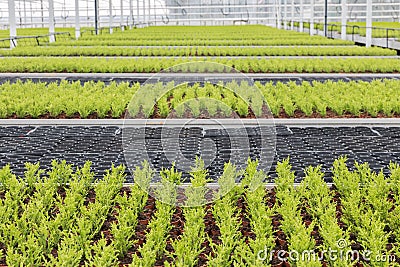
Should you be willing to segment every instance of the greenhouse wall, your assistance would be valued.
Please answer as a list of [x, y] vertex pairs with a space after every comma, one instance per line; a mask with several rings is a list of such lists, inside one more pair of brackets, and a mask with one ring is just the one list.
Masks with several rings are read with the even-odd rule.
[[[98, 1], [99, 25], [104, 27], [110, 26], [110, 14], [113, 26], [134, 24], [161, 25], [218, 25], [241, 24], [264, 24], [275, 25], [280, 20], [300, 20], [307, 21], [312, 18], [316, 22], [324, 22], [325, 0], [208, 0], [141, 0], [137, 1], [131, 0], [112, 0], [110, 5], [110, 0]], [[21, 0], [15, 2], [17, 28], [30, 27], [47, 27], [49, 20], [49, 0]], [[400, 22], [400, 0], [373, 0], [373, 21]], [[75, 27], [75, 1], [54, 0], [55, 27]], [[349, 22], [366, 21], [366, 0], [347, 0], [347, 17]], [[79, 19], [81, 27], [94, 27], [94, 0], [79, 0]], [[342, 12], [342, 0], [327, 0], [328, 12], [328, 21], [337, 22], [341, 20]], [[0, 27], [4, 29], [9, 28], [7, 1], [3, 0], [0, 4]]]

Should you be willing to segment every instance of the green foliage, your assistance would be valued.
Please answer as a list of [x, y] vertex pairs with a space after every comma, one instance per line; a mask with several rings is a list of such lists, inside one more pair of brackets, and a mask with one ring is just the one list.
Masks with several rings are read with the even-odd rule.
[[52, 258], [51, 261], [51, 265], [56, 266], [78, 266], [84, 254], [84, 251], [80, 245], [80, 244], [75, 242], [75, 238], [71, 236], [67, 236], [59, 246], [57, 258]]
[[[276, 186], [270, 191], [264, 187], [265, 173], [257, 170], [257, 161], [248, 160], [246, 171], [237, 170], [231, 163], [227, 163], [219, 180], [218, 200], [207, 207], [203, 206], [207, 195], [208, 174], [203, 161], [198, 158], [191, 172], [191, 184], [186, 187], [186, 207], [182, 208], [184, 227], [178, 237], [169, 236], [172, 227], [171, 221], [176, 211], [175, 206], [156, 200], [155, 209], [147, 226], [144, 243], [137, 244], [135, 232], [142, 212], [150, 212], [144, 208], [148, 202], [148, 193], [142, 189], [149, 190], [154, 173], [146, 161], [136, 169], [134, 175], [136, 184], [122, 190], [125, 167], [111, 167], [102, 180], [94, 181], [95, 174], [91, 171], [89, 162], [79, 169], [65, 163], [54, 161], [50, 172], [42, 173], [39, 164], [26, 164], [25, 177], [17, 178], [7, 166], [0, 169], [0, 260], [10, 266], [118, 266], [130, 254], [130, 250], [134, 247], [131, 266], [153, 266], [161, 260], [170, 259], [170, 263], [164, 262], [164, 266], [198, 266], [200, 253], [205, 252], [209, 266], [271, 266], [270, 258], [260, 259], [258, 253], [265, 250], [269, 252], [276, 247], [275, 238], [284, 234], [289, 250], [304, 251], [319, 251], [339, 248], [338, 240], [344, 241], [342, 251], [354, 248], [353, 243], [361, 244], [361, 250], [371, 250], [369, 266], [392, 266], [396, 264], [389, 261], [378, 261], [378, 256], [398, 254], [400, 203], [400, 166], [392, 162], [389, 167], [391, 174], [386, 178], [382, 172], [375, 173], [365, 164], [356, 163], [353, 171], [348, 169], [346, 157], [335, 160], [332, 171], [335, 188], [330, 188], [324, 181], [320, 167], [308, 167], [305, 171], [306, 176], [298, 186], [294, 184], [296, 176], [291, 169], [289, 159], [277, 164]], [[336, 267], [352, 266], [357, 263], [344, 257], [333, 261], [325, 254], [325, 261], [304, 258], [289, 263], [296, 266], [320, 266], [324, 264]], [[160, 186], [181, 184], [181, 174], [174, 167], [162, 170]], [[160, 195], [165, 202], [175, 203], [177, 195], [173, 187], [164, 187], [165, 191]], [[207, 212], [211, 212], [220, 235], [216, 238], [208, 229]], [[165, 251], [168, 243], [172, 246], [172, 250]], [[240, 184], [236, 183], [242, 175], [244, 181]], [[211, 248], [204, 250], [204, 245], [209, 243]], [[317, 232], [319, 238], [314, 240]]]
[[[207, 182], [207, 172], [204, 167], [204, 161], [196, 157], [196, 164], [191, 173], [191, 185], [187, 188], [185, 193], [187, 197], [186, 205], [183, 209], [183, 213], [185, 218], [185, 223], [182, 236], [178, 239], [171, 242], [175, 252], [171, 255], [174, 259], [172, 266], [179, 266], [183, 267], [190, 266], [197, 266], [198, 258], [199, 254], [204, 250], [201, 247], [202, 243], [206, 240], [204, 218], [206, 214], [204, 207], [206, 190], [204, 187]], [[165, 266], [170, 266], [167, 262]]]
[[114, 82], [107, 86], [101, 82], [86, 82], [83, 86], [78, 82], [69, 83], [66, 81], [61, 81], [59, 85], [56, 83], [34, 83], [30, 81], [24, 82], [18, 81], [12, 84], [8, 83], [0, 85], [0, 97], [4, 105], [1, 113], [6, 117], [14, 114], [23, 119], [27, 115], [36, 118], [43, 116], [57, 117], [63, 113], [68, 116], [72, 117], [78, 114], [83, 118], [96, 113], [99, 118], [105, 118], [110, 111], [116, 119], [123, 114], [128, 103], [137, 89], [139, 85], [137, 84], [131, 87], [126, 83], [115, 84]]
[[371, 266], [391, 266], [390, 262], [380, 261], [378, 257], [379, 257], [385, 253], [390, 253], [390, 251], [386, 252], [386, 247], [390, 233], [385, 232], [385, 222], [381, 221], [378, 213], [373, 211], [369, 209], [365, 213], [361, 214], [360, 221], [360, 225], [356, 229], [359, 241], [363, 247], [368, 248], [371, 253], [369, 256], [371, 260]]
[[[314, 36], [310, 37], [308, 34], [281, 30], [271, 27], [267, 27], [263, 25], [246, 25], [236, 26], [215, 26], [211, 27], [197, 26], [160, 26], [146, 27], [139, 29], [134, 29], [122, 32], [118, 32], [111, 34], [90, 35], [84, 34], [78, 41], [67, 41], [52, 43], [51, 46], [123, 46], [193, 46], [189, 48], [181, 48], [185, 55], [192, 56], [200, 55], [204, 50], [201, 48], [211, 46], [248, 46], [295, 45], [349, 45], [354, 44], [349, 41], [337, 40], [333, 40], [318, 36]], [[154, 53], [149, 54], [140, 50], [136, 50], [135, 56], [153, 55], [155, 54], [164, 55], [167, 53], [178, 57], [179, 53], [175, 48], [165, 49], [161, 49], [158, 47], [154, 49]], [[229, 53], [214, 48], [210, 48], [206, 55], [225, 56]], [[123, 50], [116, 52], [116, 55], [122, 55]], [[232, 55], [238, 55], [237, 52]], [[246, 36], [245, 40], [242, 36]]]
[[186, 105], [184, 104], [179, 104], [179, 105], [175, 107], [175, 111], [178, 118], [183, 118], [186, 110]]
[[262, 185], [262, 182], [264, 181], [257, 181], [259, 180], [255, 179], [255, 175], [257, 172], [258, 160], [254, 160], [254, 161], [249, 158], [248, 157], [246, 170], [244, 176], [241, 182], [242, 186], [246, 187], [250, 187], [251, 191], [252, 191], [256, 190], [258, 186]]
[[27, 184], [28, 188], [28, 193], [32, 193], [35, 187], [36, 183], [40, 182], [41, 179], [40, 178], [41, 174], [44, 172], [43, 170], [39, 170], [40, 166], [40, 164], [38, 163], [34, 164], [30, 163], [26, 163], [25, 166], [26, 170], [24, 174], [25, 180]]
[[124, 257], [133, 244], [132, 240], [131, 240], [135, 233], [135, 228], [138, 222], [138, 218], [139, 214], [143, 209], [145, 205], [148, 198], [147, 193], [141, 189], [138, 185], [131, 186], [131, 193], [129, 198], [125, 191], [124, 196], [117, 196], [116, 200], [119, 205], [119, 209], [115, 210], [118, 212], [117, 223], [112, 224], [111, 229], [111, 233], [114, 239], [112, 245], [118, 253], [119, 257]]
[[[325, 251], [342, 249], [341, 250], [346, 251], [351, 249], [348, 232], [344, 231], [340, 228], [338, 220], [336, 216], [336, 206], [332, 198], [333, 198], [332, 193], [323, 179], [323, 174], [319, 167], [308, 167], [306, 170], [306, 178], [301, 182], [300, 190], [306, 204], [305, 205], [309, 214], [313, 217], [316, 222], [316, 225], [320, 234], [324, 241], [322, 247]], [[325, 260], [331, 264], [331, 266], [352, 266], [355, 264], [349, 259], [345, 257], [336, 259], [332, 259], [328, 256], [324, 255]], [[338, 245], [339, 239], [341, 243], [339, 248]]]
[[205, 195], [207, 190], [206, 188], [207, 182], [212, 180], [207, 178], [208, 176], [208, 172], [205, 168], [204, 161], [197, 157], [196, 158], [196, 162], [190, 173], [191, 177], [191, 186], [186, 189], [185, 193], [188, 198], [185, 204], [189, 207], [200, 206], [204, 205], [206, 202]]
[[262, 171], [258, 171], [256, 170], [258, 162], [249, 160], [244, 179], [242, 185], [249, 185], [247, 190], [245, 192], [245, 198], [247, 205], [247, 217], [249, 220], [252, 231], [255, 235], [255, 238], [248, 238], [248, 244], [242, 244], [235, 255], [235, 266], [257, 266], [262, 263], [266, 266], [270, 266], [270, 260], [268, 256], [266, 259], [259, 258], [260, 251], [267, 251], [267, 253], [272, 251], [275, 245], [273, 236], [272, 219], [274, 212], [273, 208], [268, 207], [265, 201], [266, 191], [263, 182], [265, 175]]
[[[257, 58], [257, 62], [252, 58], [248, 57], [236, 58], [218, 58], [214, 57], [210, 58], [158, 58], [146, 57], [134, 59], [119, 57], [112, 58], [90, 57], [79, 57], [75, 58], [65, 57], [36, 57], [32, 58], [28, 57], [4, 57], [0, 59], [0, 73], [10, 72], [15, 73], [24, 72], [51, 73], [155, 73], [183, 63], [195, 62], [212, 62], [224, 64], [243, 73], [254, 73], [253, 68], [257, 70], [257, 73], [285, 73], [290, 72], [309, 73], [396, 73], [400, 71], [399, 58], [379, 58], [374, 57], [370, 58], [366, 57], [354, 59], [350, 58], [292, 58], [288, 59], [282, 58]], [[217, 65], [207, 71], [216, 73], [224, 71]], [[202, 63], [197, 66], [193, 66], [190, 72], [201, 72]]]
[[[196, 56], [395, 56], [397, 51], [377, 47], [367, 48], [350, 46], [334, 47], [325, 46], [307, 47], [268, 47], [239, 47], [221, 46], [216, 48], [206, 47], [196, 47]], [[0, 56], [25, 56], [34, 57], [45, 56], [49, 57], [60, 56], [76, 57], [87, 56], [189, 56], [193, 53], [192, 49], [182, 48], [177, 48], [171, 49], [168, 47], [159, 48], [147, 47], [111, 47], [101, 46], [101, 42], [98, 46], [94, 45], [90, 47], [60, 46], [54, 47], [50, 46], [44, 47], [21, 47], [11, 50], [0, 50]], [[283, 43], [288, 41], [281, 40]], [[117, 41], [116, 44], [122, 43]], [[323, 45], [323, 41], [320, 43]]]
[[[392, 183], [387, 181], [382, 173], [377, 174], [371, 171], [368, 164], [361, 164], [355, 163], [355, 171], [349, 171], [346, 165], [346, 159], [342, 158], [335, 161], [333, 170], [335, 183], [338, 182], [338, 191], [341, 196], [341, 201], [343, 209], [343, 220], [356, 236], [358, 240], [365, 249], [370, 251], [370, 262], [371, 266], [389, 266], [392, 264], [388, 261], [380, 261], [379, 257], [383, 255], [390, 255], [391, 251], [385, 249], [392, 231], [397, 231], [396, 228], [387, 228], [390, 227], [397, 227], [394, 217], [398, 216], [396, 207], [389, 213], [393, 206], [392, 202], [389, 202], [388, 197]], [[396, 173], [396, 166], [391, 164], [392, 173]]]
[[[288, 247], [288, 251], [297, 251], [301, 256], [304, 251], [310, 251], [314, 250], [316, 246], [315, 241], [311, 235], [316, 222], [312, 222], [307, 227], [304, 223], [300, 213], [301, 199], [301, 189], [294, 188], [294, 174], [291, 170], [291, 167], [288, 159], [279, 164], [276, 169], [278, 176], [277, 180], [276, 197], [280, 204], [276, 211], [282, 216], [282, 220], [280, 228], [285, 232], [289, 244]], [[290, 261], [298, 266], [321, 266], [321, 263], [311, 256], [310, 258], [299, 257], [298, 259], [289, 259]]]
[[136, 168], [134, 172], [134, 176], [135, 184], [136, 184], [143, 190], [147, 192], [148, 188], [149, 190], [150, 183], [154, 175], [154, 169], [153, 171], [150, 167], [150, 165], [147, 161], [143, 161], [145, 162], [142, 162], [142, 167], [136, 166]]
[[230, 266], [235, 259], [231, 256], [235, 248], [244, 242], [244, 241], [239, 230], [239, 216], [236, 204], [234, 195], [230, 194], [226, 194], [220, 199], [216, 202], [213, 208], [213, 216], [215, 217], [216, 223], [220, 231], [220, 235], [219, 239], [221, 243], [216, 245], [208, 235], [209, 242], [215, 256], [214, 257], [210, 255], [208, 258], [210, 266]]
[[[100, 118], [105, 118], [111, 112], [112, 116], [117, 118], [123, 116], [126, 108], [132, 117], [141, 116], [150, 117], [154, 115], [154, 106], [156, 102], [160, 116], [167, 117], [174, 110], [177, 117], [183, 117], [186, 111], [191, 112], [193, 116], [197, 117], [201, 114], [207, 112], [210, 117], [221, 116], [231, 117], [233, 111], [242, 117], [246, 117], [250, 108], [258, 118], [269, 116], [269, 110], [263, 111], [263, 107], [268, 105], [274, 116], [279, 116], [282, 109], [289, 116], [294, 116], [295, 111], [302, 111], [306, 117], [316, 112], [325, 117], [329, 108], [338, 115], [349, 113], [356, 116], [366, 113], [372, 116], [376, 116], [380, 113], [389, 116], [400, 114], [400, 95], [396, 92], [400, 85], [399, 80], [375, 80], [371, 82], [356, 81], [346, 82], [304, 82], [298, 86], [295, 82], [273, 84], [269, 83], [264, 84], [256, 83], [256, 87], [244, 83], [239, 85], [229, 83], [224, 86], [232, 89], [235, 93], [225, 89], [220, 85], [205, 84], [204, 87], [180, 85], [173, 89], [174, 84], [163, 85], [159, 83], [150, 86], [145, 84], [139, 92], [144, 95], [135, 94], [141, 85], [136, 84], [131, 87], [126, 83], [105, 85], [101, 82], [87, 82], [82, 86], [78, 83], [69, 83], [64, 81], [58, 86], [54, 83], [35, 83], [28, 81], [24, 83], [20, 81], [13, 84], [7, 83], [0, 85], [1, 114], [5, 118], [15, 115], [20, 117], [29, 116], [41, 117], [49, 115], [55, 117], [64, 114], [72, 118], [78, 114], [83, 117], [96, 114]], [[156, 101], [159, 96], [153, 91], [169, 92]], [[129, 102], [133, 96], [133, 101]]]
[[167, 169], [163, 168], [160, 172], [161, 180], [156, 190], [156, 194], [160, 201], [171, 204], [175, 203], [175, 200], [177, 196], [177, 185], [180, 185], [182, 173], [179, 172], [175, 170], [175, 168], [174, 163], [171, 168]]
[[117, 261], [117, 252], [114, 248], [113, 246], [107, 246], [107, 242], [103, 236], [96, 244], [95, 244], [91, 247], [93, 251], [93, 256], [89, 258], [87, 266], [103, 266], [105, 267], [118, 266]]
[[169, 232], [172, 227], [170, 221], [175, 209], [171, 205], [167, 204], [157, 201], [156, 206], [157, 210], [154, 216], [154, 219], [150, 221], [148, 227], [150, 230], [146, 236], [146, 241], [138, 250], [141, 256], [137, 256], [139, 255], [134, 253], [131, 266], [138, 266], [149, 267], [154, 266], [156, 260], [160, 258], [164, 251]]
[[[221, 176], [218, 180], [219, 189], [216, 195], [219, 198], [224, 196], [227, 194], [232, 195], [230, 196], [235, 195], [235, 193], [238, 189], [236, 186], [236, 182], [237, 178], [241, 175], [241, 171], [237, 171], [237, 169], [235, 165], [234, 165], [230, 162], [224, 164], [224, 168], [223, 172]], [[240, 196], [235, 196], [238, 197]]]

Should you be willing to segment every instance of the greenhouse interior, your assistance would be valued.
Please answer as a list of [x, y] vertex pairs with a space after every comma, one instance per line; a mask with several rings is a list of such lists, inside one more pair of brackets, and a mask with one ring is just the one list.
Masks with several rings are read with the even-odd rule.
[[400, 266], [400, 0], [0, 0], [0, 266], [30, 266], [237, 267], [347, 267], [379, 267]]

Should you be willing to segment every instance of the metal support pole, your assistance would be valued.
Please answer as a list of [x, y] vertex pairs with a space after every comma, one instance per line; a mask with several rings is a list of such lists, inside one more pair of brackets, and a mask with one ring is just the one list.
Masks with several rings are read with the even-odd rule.
[[300, 32], [303, 32], [304, 28], [304, 13], [303, 0], [300, 0]]
[[112, 34], [113, 32], [113, 21], [112, 6], [112, 0], [109, 0], [109, 33]]
[[327, 37], [328, 27], [328, 0], [325, 0], [324, 15], [324, 36]]
[[31, 27], [34, 27], [33, 22], [33, 15], [32, 2], [28, 2], [30, 3], [30, 21]]
[[80, 25], [79, 4], [79, 0], [75, 0], [75, 38], [78, 39], [80, 38]]
[[99, 33], [98, 17], [98, 0], [94, 0], [95, 8], [94, 13], [95, 11], [95, 34], [98, 35]]
[[284, 29], [287, 30], [287, 0], [284, 0], [284, 16], [283, 20], [285, 21], [283, 21], [284, 25]]
[[41, 16], [42, 28], [44, 28], [44, 13], [43, 0], [40, 1], [41, 5]]
[[136, 13], [137, 11], [137, 17], [136, 21], [138, 22], [142, 21], [140, 19], [140, 4], [139, 0], [137, 0], [137, 8]]
[[18, 8], [17, 8], [19, 16], [18, 17], [19, 23], [18, 23], [20, 28], [24, 27], [23, 26], [23, 22], [22, 19], [23, 15], [20, 13], [22, 12], [21, 3], [22, 2], [18, 1]]
[[27, 25], [27, 20], [26, 5], [26, 0], [23, 1], [24, 15], [24, 26], [26, 29]]
[[282, 0], [276, 0], [276, 4], [277, 18], [277, 28], [280, 29], [281, 29], [281, 17], [280, 2]]
[[310, 16], [310, 26], [309, 24], [310, 30], [310, 34], [311, 36], [314, 35], [314, 15], [315, 7], [314, 9], [315, 5], [315, 0], [311, 0], [310, 13], [311, 13]]
[[17, 46], [17, 41], [15, 40], [11, 40], [12, 38], [17, 37], [16, 21], [15, 10], [15, 1], [13, 0], [8, 0], [8, 8], [9, 18], [10, 36], [10, 48], [13, 48]]
[[277, 4], [277, 0], [273, 0], [273, 15], [275, 19], [274, 20], [274, 24], [277, 29], [278, 27], [278, 15]]
[[49, 37], [49, 41], [50, 43], [55, 42], [55, 34], [54, 36], [55, 31], [55, 27], [54, 10], [54, 0], [49, 0], [49, 32], [50, 36]]
[[153, 8], [154, 22], [154, 26], [156, 26], [157, 21], [157, 17], [156, 4], [156, 0], [154, 0], [153, 3]]
[[133, 23], [133, 0], [129, 0], [129, 6], [130, 14], [129, 12], [130, 16], [129, 21], [129, 25], [130, 29], [132, 29]]
[[125, 30], [124, 29], [124, 24], [123, 26], [124, 21], [123, 14], [123, 0], [120, 0], [120, 8], [121, 12], [120, 17], [120, 23], [121, 31]]
[[294, 4], [294, 0], [291, 0], [291, 30], [294, 30], [294, 10], [295, 6]]
[[386, 48], [389, 48], [389, 30], [391, 29], [386, 28]]
[[151, 17], [151, 2], [152, 1], [148, 0], [148, 23], [150, 23]]
[[372, 41], [372, 0], [367, 0], [367, 6], [366, 23], [366, 47], [371, 47]]
[[275, 19], [275, 27], [279, 29], [280, 29], [280, 14], [278, 2], [280, 0], [274, 0], [273, 3]]
[[342, 0], [341, 7], [342, 11], [341, 22], [341, 39], [346, 40], [347, 36], [347, 32], [346, 34], [347, 28], [347, 2], [346, 0]]
[[146, 12], [146, 6], [145, 8], [146, 4], [145, 0], [143, 0], [143, 23], [147, 23]]

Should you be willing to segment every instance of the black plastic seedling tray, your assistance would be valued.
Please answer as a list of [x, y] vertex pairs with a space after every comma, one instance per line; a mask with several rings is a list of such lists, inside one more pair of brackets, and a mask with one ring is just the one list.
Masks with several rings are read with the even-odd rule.
[[[53, 159], [66, 161], [79, 167], [86, 161], [90, 160], [94, 171], [98, 173], [97, 177], [101, 177], [112, 164], [126, 164], [123, 149], [121, 128], [114, 126], [96, 126], [92, 127], [78, 126], [41, 126], [37, 127], [29, 126], [12, 126], [8, 127], [0, 127], [0, 167], [9, 164], [17, 175], [23, 175], [25, 162], [40, 162], [43, 169], [49, 169]], [[297, 181], [302, 179], [304, 167], [321, 165], [327, 182], [331, 182], [331, 169], [333, 161], [339, 156], [347, 155], [351, 166], [353, 161], [368, 162], [374, 171], [384, 170], [388, 174], [388, 165], [391, 161], [400, 162], [400, 128], [396, 127], [387, 128], [383, 127], [288, 127], [280, 125], [276, 127], [276, 151], [270, 152], [275, 154], [269, 174], [272, 179], [276, 178], [274, 171], [277, 162], [289, 157], [294, 170], [298, 176]], [[146, 152], [133, 149], [132, 153], [146, 153], [151, 164], [159, 171], [164, 167], [170, 167], [171, 163], [167, 155], [174, 144], [178, 144], [180, 151], [185, 158], [192, 161], [203, 152], [203, 157], [212, 163], [207, 167], [211, 178], [217, 179], [222, 172], [224, 163], [231, 159], [239, 158], [243, 156], [241, 151], [235, 150], [236, 142], [241, 142], [240, 138], [229, 139], [235, 135], [235, 130], [230, 129], [229, 134], [226, 130], [210, 129], [204, 129], [200, 127], [171, 128], [162, 130], [162, 127], [150, 127], [145, 129]], [[259, 159], [262, 150], [258, 128], [246, 128], [246, 132], [249, 143], [249, 154], [252, 159]], [[202, 145], [204, 139], [211, 140], [215, 143], [216, 151], [207, 151]], [[127, 169], [127, 182], [132, 182], [132, 176]], [[237, 136], [243, 133], [243, 129], [237, 129]], [[186, 172], [183, 177], [190, 177]]]

